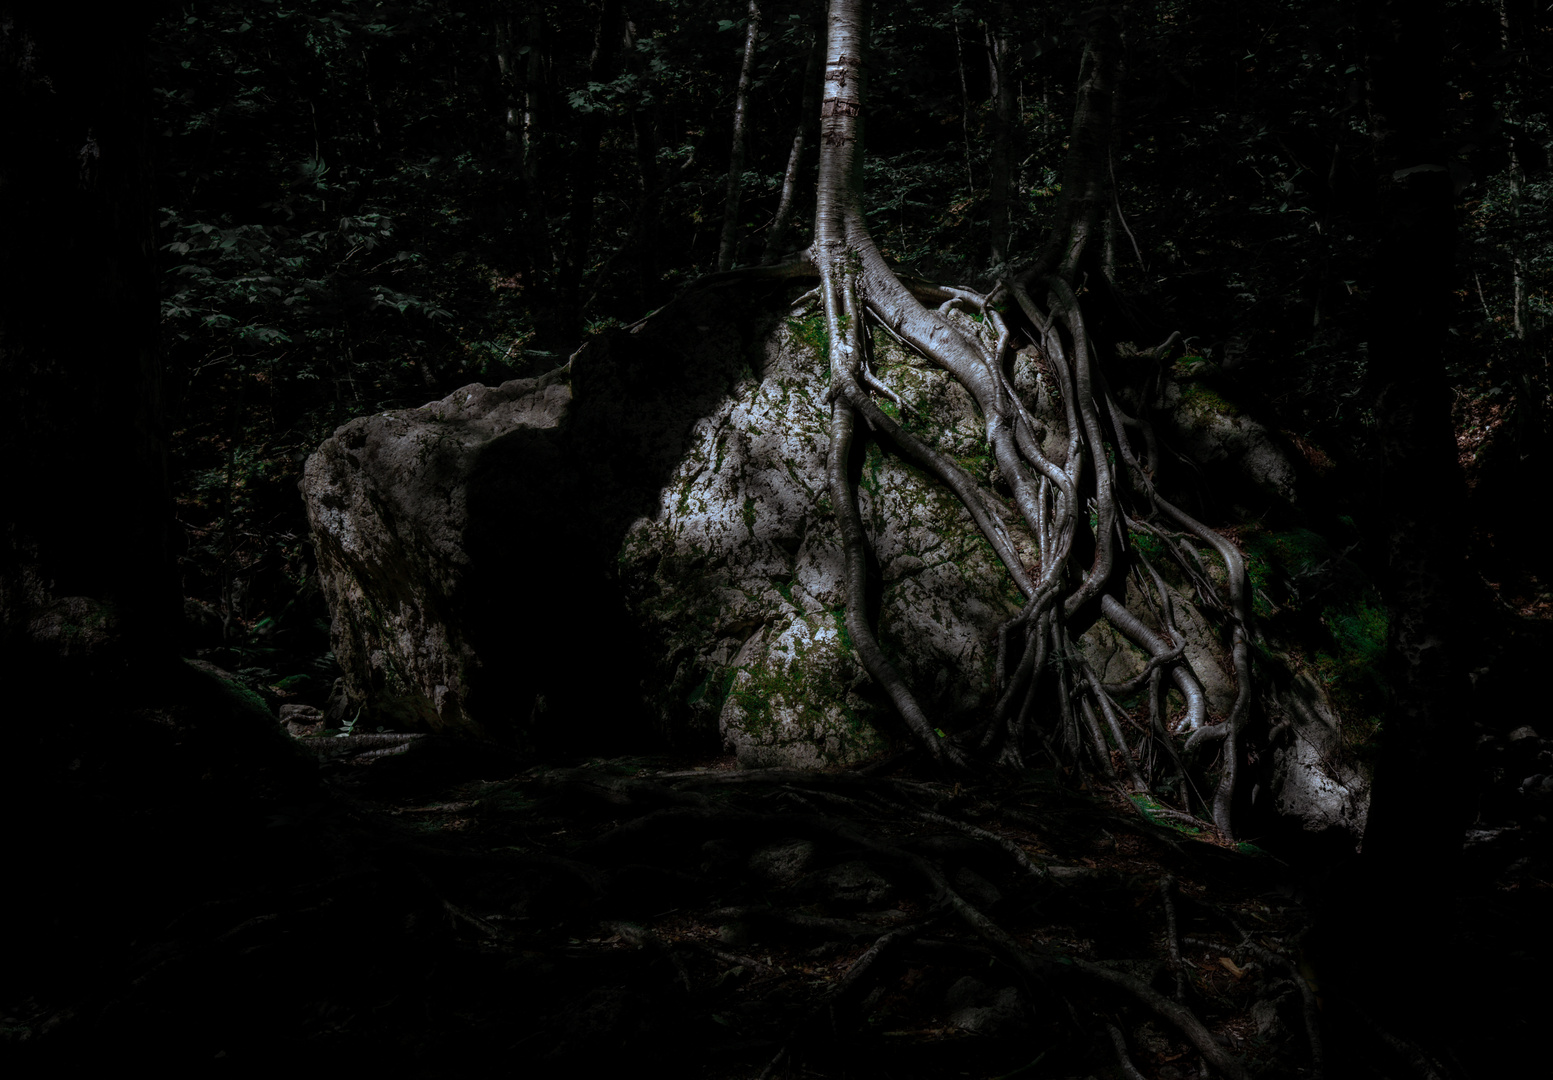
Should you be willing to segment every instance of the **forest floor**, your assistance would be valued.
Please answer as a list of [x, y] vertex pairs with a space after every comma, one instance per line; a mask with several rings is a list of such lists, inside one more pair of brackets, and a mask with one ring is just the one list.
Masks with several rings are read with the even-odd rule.
[[[1342, 867], [1298, 866], [1167, 818], [1122, 793], [1038, 770], [964, 786], [914, 777], [904, 763], [872, 773], [733, 770], [731, 760], [636, 757], [540, 765], [489, 747], [426, 737], [374, 754], [369, 740], [305, 740], [324, 752], [316, 777], [259, 796], [141, 784], [53, 790], [22, 806], [0, 997], [0, 1063], [11, 1077], [143, 1059], [177, 1071], [368, 1068], [393, 1076], [462, 1076], [496, 1067], [533, 1075], [594, 1074], [654, 1066], [703, 1077], [1079, 1077], [1312, 1076], [1320, 1053], [1328, 1075], [1501, 1075], [1542, 1024], [1547, 992], [1526, 987], [1522, 976], [1547, 969], [1553, 897], [1545, 865], [1483, 843], [1439, 936], [1418, 946], [1438, 958], [1436, 997], [1452, 1029], [1399, 1032], [1376, 1022], [1381, 1007], [1326, 976], [1315, 930], [1324, 913], [1353, 921], [1387, 918], [1341, 890]], [[1196, 1044], [1178, 1017], [1200, 1020]]]

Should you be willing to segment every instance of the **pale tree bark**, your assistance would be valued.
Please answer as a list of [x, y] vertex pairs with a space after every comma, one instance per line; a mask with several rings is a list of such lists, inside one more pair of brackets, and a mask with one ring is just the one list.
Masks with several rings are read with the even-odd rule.
[[[1087, 14], [1085, 71], [1058, 224], [1037, 267], [990, 294], [917, 282], [908, 286], [888, 267], [868, 233], [859, 202], [866, 21], [862, 3], [837, 0], [831, 5], [821, 126], [821, 155], [813, 261], [819, 274], [831, 349], [832, 443], [828, 482], [848, 557], [848, 630], [864, 666], [886, 692], [924, 748], [945, 763], [964, 763], [972, 747], [1017, 760], [1031, 738], [1036, 699], [1050, 692], [1050, 667], [1059, 683], [1090, 694], [1076, 710], [1066, 689], [1055, 695], [1061, 712], [1059, 741], [1117, 781], [1107, 738], [1120, 736], [1114, 709], [1094, 673], [1074, 656], [1069, 637], [1099, 616], [1154, 656], [1188, 703], [1185, 728], [1214, 742], [1232, 735], [1243, 719], [1250, 690], [1243, 561], [1233, 545], [1159, 496], [1122, 432], [1142, 423], [1123, 414], [1106, 386], [1076, 296], [1076, 279], [1102, 212], [1116, 55], [1116, 23], [1106, 8]], [[938, 735], [910, 691], [883, 656], [864, 615], [864, 540], [846, 470], [858, 416], [956, 493], [1029, 601], [1027, 609], [1004, 631], [1011, 667], [998, 666], [1003, 693], [994, 714], [980, 730], [952, 740]], [[1236, 625], [1235, 664], [1243, 684], [1234, 714], [1209, 729], [1201, 686], [1173, 643], [1171, 630], [1155, 631], [1111, 595], [1123, 560], [1123, 496], [1137, 488], [1147, 502], [1131, 512], [1156, 514], [1225, 560], [1228, 593], [1221, 601]], [[1034, 570], [1020, 562], [999, 508], [959, 466], [943, 459], [879, 409], [870, 394], [879, 384], [866, 365], [865, 312], [954, 376], [972, 395], [986, 421], [986, 439], [1021, 520], [1041, 551]], [[1065, 380], [1071, 438], [1063, 466], [1043, 456], [1033, 421], [1009, 385], [1004, 367], [1013, 333], [994, 305], [1001, 294], [1015, 297], [1048, 360]], [[949, 315], [958, 304], [977, 312], [994, 334], [991, 341]], [[1081, 509], [1093, 502], [1099, 519], [1092, 533]], [[1119, 488], [1115, 471], [1124, 470], [1131, 483]], [[1134, 784], [1147, 782], [1128, 764]], [[919, 298], [932, 298], [939, 308], [924, 307]]]
[[742, 193], [746, 146], [746, 118], [750, 85], [752, 81], [761, 17], [757, 0], [748, 0], [746, 38], [735, 99], [732, 143], [718, 259], [718, 271], [726, 271], [732, 267], [737, 254], [739, 209]]
[[820, 91], [819, 69], [824, 57], [824, 33], [815, 33], [805, 63], [800, 119], [796, 127], [784, 175], [778, 208], [769, 229], [763, 262], [766, 266], [775, 263], [784, 253], [784, 247], [796, 208], [796, 196], [798, 181], [814, 122]]
[[[814, 242], [807, 255], [820, 279], [817, 291], [827, 328], [831, 417], [826, 486], [845, 554], [846, 628], [860, 663], [892, 702], [918, 744], [945, 768], [962, 769], [989, 753], [1017, 766], [1030, 745], [1036, 699], [1057, 707], [1041, 719], [1058, 730], [1055, 741], [1076, 765], [1085, 757], [1112, 783], [1146, 793], [1150, 781], [1130, 757], [1111, 691], [1071, 644], [1087, 619], [1102, 618], [1155, 656], [1159, 675], [1168, 672], [1189, 702], [1185, 726], [1206, 731], [1202, 689], [1181, 656], [1168, 615], [1158, 630], [1122, 605], [1112, 569], [1122, 562], [1112, 541], [1131, 527], [1159, 529], [1124, 517], [1113, 470], [1123, 471], [1146, 504], [1126, 507], [1135, 513], [1152, 512], [1207, 546], [1234, 547], [1160, 498], [1127, 445], [1123, 417], [1096, 363], [1071, 282], [1045, 270], [1045, 310], [1019, 285], [1019, 305], [1032, 310], [1031, 325], [1050, 365], [1061, 372], [1070, 433], [1067, 460], [1061, 465], [1044, 457], [1036, 424], [1012, 388], [1005, 369], [1013, 331], [998, 311], [999, 294], [901, 279], [888, 266], [867, 231], [859, 193], [865, 111], [867, 10], [864, 0], [831, 0], [820, 130], [820, 162]], [[867, 616], [867, 537], [850, 472], [854, 445], [870, 431], [953, 491], [1027, 600], [1024, 610], [1003, 629], [997, 683], [1004, 690], [992, 714], [976, 728], [950, 736], [935, 728], [901, 674], [885, 656]], [[873, 394], [891, 394], [870, 370], [868, 319], [951, 374], [972, 396], [985, 420], [986, 440], [1010, 495], [1017, 522], [1005, 522], [1003, 502], [878, 406]], [[1180, 1029], [1223, 1076], [1244, 1077], [1240, 1063], [1220, 1049], [1193, 1012], [1099, 965], [1080, 965], [1083, 976], [1131, 992]], [[945, 886], [945, 896], [976, 932], [1028, 970], [1036, 964], [1014, 941]], [[1092, 559], [1074, 561], [1076, 526], [1091, 503], [1102, 506]], [[1091, 22], [1092, 64], [1105, 66], [1113, 30], [1104, 12]], [[1040, 555], [1035, 566], [1026, 566], [1012, 542], [1012, 529], [1026, 529]], [[1219, 602], [1234, 621], [1245, 617], [1243, 592], [1233, 583]], [[1083, 257], [1082, 246], [1068, 240], [1057, 247], [1076, 266]], [[1069, 212], [1094, 218], [1093, 200], [1072, 199]], [[1245, 576], [1233, 553], [1224, 572], [1231, 583]], [[980, 315], [980, 321], [955, 317], [958, 306]], [[1228, 733], [1239, 723], [1233, 715], [1217, 725]], [[1092, 75], [1099, 91], [1109, 90], [1104, 76]], [[1113, 765], [1113, 748], [1124, 761], [1120, 770]]]

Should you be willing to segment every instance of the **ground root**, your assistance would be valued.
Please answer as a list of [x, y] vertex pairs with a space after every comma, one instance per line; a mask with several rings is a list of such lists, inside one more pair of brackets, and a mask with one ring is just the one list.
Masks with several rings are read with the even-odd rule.
[[[1035, 1075], [1310, 1076], [1321, 1059], [1316, 995], [1300, 950], [1308, 922], [1276, 860], [1139, 816], [1132, 798], [1109, 788], [1078, 794], [1059, 773], [1026, 771], [1017, 782], [949, 784], [892, 776], [733, 770], [727, 759], [676, 772], [640, 759], [530, 772], [507, 780], [414, 776], [415, 752], [336, 766], [326, 798], [220, 834], [249, 889], [202, 893], [199, 874], [165, 884], [166, 898], [88, 966], [67, 963], [27, 1001], [4, 1000], [7, 1039], [37, 1066], [176, 1045], [178, 1060], [274, 1065], [298, 1059], [386, 1066], [393, 1075], [461, 1075], [497, 1060], [539, 1075], [595, 1074], [663, 1055], [685, 1076], [1008, 1076], [1039, 1060]], [[1377, 1061], [1432, 1063], [1414, 1031], [1404, 1038], [1373, 1025], [1352, 1025]]]
[[[1226, 872], [1251, 894], [1265, 890], [1276, 865], [1141, 819], [1122, 795], [1101, 804], [1073, 794], [1053, 776], [1012, 787], [958, 786], [843, 773], [620, 770], [603, 766], [538, 774], [501, 787], [534, 802], [525, 836], [550, 838], [511, 856], [539, 872], [569, 859], [569, 869], [509, 886], [505, 920], [514, 947], [553, 956], [562, 938], [601, 964], [619, 965], [677, 1000], [682, 1030], [706, 1055], [700, 1066], [714, 1076], [798, 1076], [817, 1066], [828, 1075], [936, 1075], [954, 1059], [958, 1071], [1009, 1074], [1040, 1053], [1043, 1067], [1078, 1074], [1114, 1063], [1120, 1038], [1133, 1062], [1206, 1066], [1226, 1077], [1246, 1076], [1247, 1065], [1290, 1075], [1310, 1056], [1294, 1011], [1284, 1023], [1286, 973], [1225, 962], [1246, 952], [1234, 928], [1196, 906], [1160, 902], [1162, 888], [1186, 898], [1222, 890]], [[1299, 912], [1286, 908], [1248, 945], [1281, 956], [1303, 926]], [[533, 1037], [567, 1060], [584, 1051], [541, 1022]], [[1190, 947], [1177, 939], [1177, 921], [1202, 928]], [[561, 1011], [569, 1014], [587, 999], [583, 993]], [[1258, 1032], [1257, 1008], [1273, 1016]]]

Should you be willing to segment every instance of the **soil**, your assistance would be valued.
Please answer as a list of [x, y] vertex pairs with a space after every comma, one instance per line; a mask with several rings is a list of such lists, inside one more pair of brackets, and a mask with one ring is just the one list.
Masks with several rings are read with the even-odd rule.
[[521, 1068], [527, 1075], [584, 1075], [654, 1064], [691, 1077], [1205, 1076], [1202, 1052], [1158, 1004], [1180, 1002], [1249, 1076], [1310, 1076], [1319, 1044], [1330, 1075], [1408, 1075], [1412, 1057], [1465, 1075], [1501, 1073], [1544, 1009], [1514, 978], [1547, 963], [1552, 887], [1503, 834], [1481, 844], [1454, 921], [1420, 947], [1439, 957], [1440, 982], [1427, 990], [1456, 1022], [1446, 1031], [1377, 1027], [1371, 1003], [1322, 971], [1317, 918], [1375, 919], [1360, 897], [1343, 893], [1341, 866], [1299, 866], [1155, 814], [1122, 793], [1038, 770], [964, 786], [913, 776], [911, 759], [877, 763], [874, 772], [735, 771], [729, 758], [636, 757], [537, 764], [493, 747], [421, 737], [394, 753], [326, 755], [316, 780], [277, 784], [255, 796], [190, 775], [151, 785], [127, 762], [118, 783], [52, 784], [22, 809], [10, 887], [0, 1055], [10, 1076], [142, 1059], [182, 1068], [366, 1068], [403, 1076], [465, 1076], [477, 1068]]

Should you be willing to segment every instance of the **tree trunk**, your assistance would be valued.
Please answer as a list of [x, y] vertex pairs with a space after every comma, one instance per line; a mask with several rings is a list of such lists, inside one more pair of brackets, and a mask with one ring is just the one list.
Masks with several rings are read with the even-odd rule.
[[1465, 491], [1457, 460], [1443, 352], [1454, 281], [1454, 194], [1445, 158], [1438, 4], [1377, 0], [1368, 92], [1382, 216], [1369, 348], [1370, 370], [1377, 386], [1382, 460], [1379, 500], [1386, 554], [1384, 588], [1391, 620], [1393, 698], [1385, 727], [1365, 851], [1366, 859], [1389, 876], [1423, 871], [1434, 878], [1459, 858], [1463, 823], [1456, 773], [1468, 740], [1465, 649], [1459, 630], [1462, 617]]
[[965, 165], [967, 177], [967, 193], [974, 193], [974, 177], [972, 163], [972, 149], [969, 118], [970, 104], [968, 85], [965, 69], [963, 43], [958, 20], [957, 12], [953, 20], [955, 36], [957, 65], [962, 95], [962, 133], [965, 150]]
[[761, 16], [757, 0], [749, 0], [747, 14], [747, 32], [735, 99], [732, 144], [718, 259], [718, 271], [725, 271], [731, 268], [736, 258], [738, 242], [738, 216], [742, 192], [746, 137], [746, 118], [749, 89], [751, 84]]
[[77, 597], [112, 608], [132, 648], [164, 646], [179, 614], [179, 596], [171, 550], [171, 509], [165, 466], [147, 113], [144, 30], [136, 15], [124, 11], [81, 21], [65, 9], [32, 6], [0, 8], [0, 68], [7, 104], [2, 121], [7, 166], [0, 170], [0, 199], [10, 220], [0, 235], [0, 395], [8, 409], [3, 433], [5, 529], [0, 542], [0, 652], [8, 663], [27, 664], [14, 644], [52, 626], [50, 611], [80, 607]]
[[[582, 114], [579, 124], [577, 160], [571, 175], [573, 184], [568, 219], [568, 240], [559, 289], [565, 323], [578, 333], [583, 315], [580, 292], [583, 273], [588, 257], [595, 211], [594, 204], [598, 188], [597, 161], [605, 123], [605, 113], [597, 108]], [[621, 0], [603, 0], [589, 71], [589, 81], [604, 83], [615, 78], [623, 31]]]
[[1042, 266], [1072, 280], [1081, 256], [1098, 227], [1105, 210], [1119, 43], [1115, 18], [1109, 10], [1100, 8], [1081, 16], [1086, 39], [1069, 146], [1053, 230], [1039, 261]]
[[525, 19], [509, 11], [497, 15], [495, 27], [496, 57], [505, 99], [502, 134], [514, 172], [514, 193], [524, 250], [517, 254], [522, 272], [530, 278], [539, 267], [553, 268], [543, 197], [537, 182], [537, 144], [539, 131], [538, 98], [542, 84], [541, 43], [543, 20], [535, 13]]
[[[657, 266], [659, 221], [659, 205], [666, 186], [661, 180], [658, 159], [659, 147], [657, 127], [653, 114], [647, 107], [637, 107], [632, 110], [632, 134], [638, 174], [638, 207], [633, 237], [628, 243], [633, 249], [640, 307], [644, 310], [656, 304], [660, 286]], [[628, 18], [626, 24], [627, 69], [645, 83], [646, 79], [635, 45], [636, 25]]]
[[1425, 1041], [1456, 1020], [1439, 1011], [1444, 1002], [1432, 988], [1459, 981], [1450, 969], [1454, 895], [1465, 824], [1463, 762], [1470, 759], [1466, 634], [1464, 630], [1465, 489], [1458, 465], [1442, 351], [1452, 299], [1455, 236], [1453, 187], [1446, 165], [1439, 2], [1375, 0], [1369, 10], [1367, 91], [1378, 192], [1380, 245], [1375, 257], [1368, 361], [1377, 396], [1380, 473], [1369, 534], [1385, 558], [1381, 586], [1390, 622], [1387, 674], [1391, 693], [1381, 732], [1372, 799], [1356, 879], [1346, 883], [1324, 922], [1324, 960], [1334, 994], [1392, 1029]]
[[[1045, 668], [1055, 668], [1059, 684], [1079, 687], [1087, 733], [1080, 728], [1068, 693], [1056, 695], [1068, 752], [1090, 758], [1110, 780], [1117, 779], [1101, 715], [1121, 742], [1116, 718], [1098, 678], [1072, 651], [1069, 638], [1099, 616], [1158, 660], [1189, 703], [1184, 723], [1195, 734], [1208, 734], [1202, 687], [1171, 645], [1171, 630], [1155, 631], [1113, 596], [1117, 571], [1124, 567], [1121, 496], [1138, 488], [1147, 500], [1133, 515], [1159, 514], [1215, 551], [1226, 562], [1227, 595], [1220, 600], [1232, 620], [1240, 695], [1233, 713], [1211, 731], [1232, 746], [1250, 694], [1244, 562], [1235, 546], [1160, 497], [1122, 434], [1126, 418], [1105, 385], [1076, 294], [1076, 274], [1101, 211], [1113, 84], [1115, 21], [1104, 8], [1087, 16], [1089, 45], [1060, 217], [1045, 264], [997, 290], [1014, 294], [1036, 340], [1063, 381], [1070, 439], [1064, 465], [1043, 456], [1034, 422], [1010, 386], [1003, 368], [1012, 333], [994, 304], [998, 296], [916, 282], [909, 288], [887, 265], [867, 232], [859, 200], [866, 18], [860, 0], [835, 0], [830, 13], [815, 240], [808, 255], [818, 271], [830, 344], [832, 433], [828, 483], [847, 558], [847, 629], [863, 665], [890, 697], [920, 744], [941, 762], [963, 765], [969, 748], [995, 748], [1015, 763], [1034, 734], [1033, 715]], [[1005, 689], [993, 715], [978, 730], [950, 740], [936, 730], [880, 650], [865, 616], [865, 542], [847, 467], [858, 414], [908, 458], [945, 483], [966, 508], [1028, 601], [1026, 609], [1002, 631], [1016, 664], [1007, 672], [1000, 659], [998, 684]], [[1020, 560], [999, 507], [964, 470], [916, 438], [874, 404], [869, 387], [886, 392], [868, 369], [862, 323], [865, 312], [955, 377], [970, 392], [986, 422], [986, 441], [1023, 524], [1040, 550], [1034, 570]], [[994, 341], [949, 316], [958, 304], [978, 313]], [[1088, 529], [1082, 507], [1097, 506], [1098, 522], [1089, 543], [1076, 542]], [[1045, 308], [1028, 292], [1031, 282], [1042, 285]], [[1129, 777], [1137, 787], [1148, 783], [1128, 760]], [[1119, 487], [1115, 474], [1124, 469], [1132, 483]], [[940, 304], [937, 310], [921, 305], [919, 296]], [[1235, 789], [1233, 768], [1223, 786]]]
[[784, 252], [784, 245], [795, 212], [797, 183], [819, 99], [820, 82], [818, 69], [823, 57], [825, 39], [822, 33], [816, 33], [809, 50], [805, 66], [799, 122], [796, 127], [784, 176], [778, 208], [768, 233], [763, 264], [772, 265]]
[[1015, 53], [1011, 39], [1014, 23], [1013, 4], [1005, 2], [999, 4], [997, 24], [988, 29], [989, 66], [992, 83], [993, 122], [989, 150], [989, 235], [994, 274], [1000, 277], [1007, 262], [1010, 237], [1010, 203], [1012, 191], [1012, 145], [1016, 107]]

